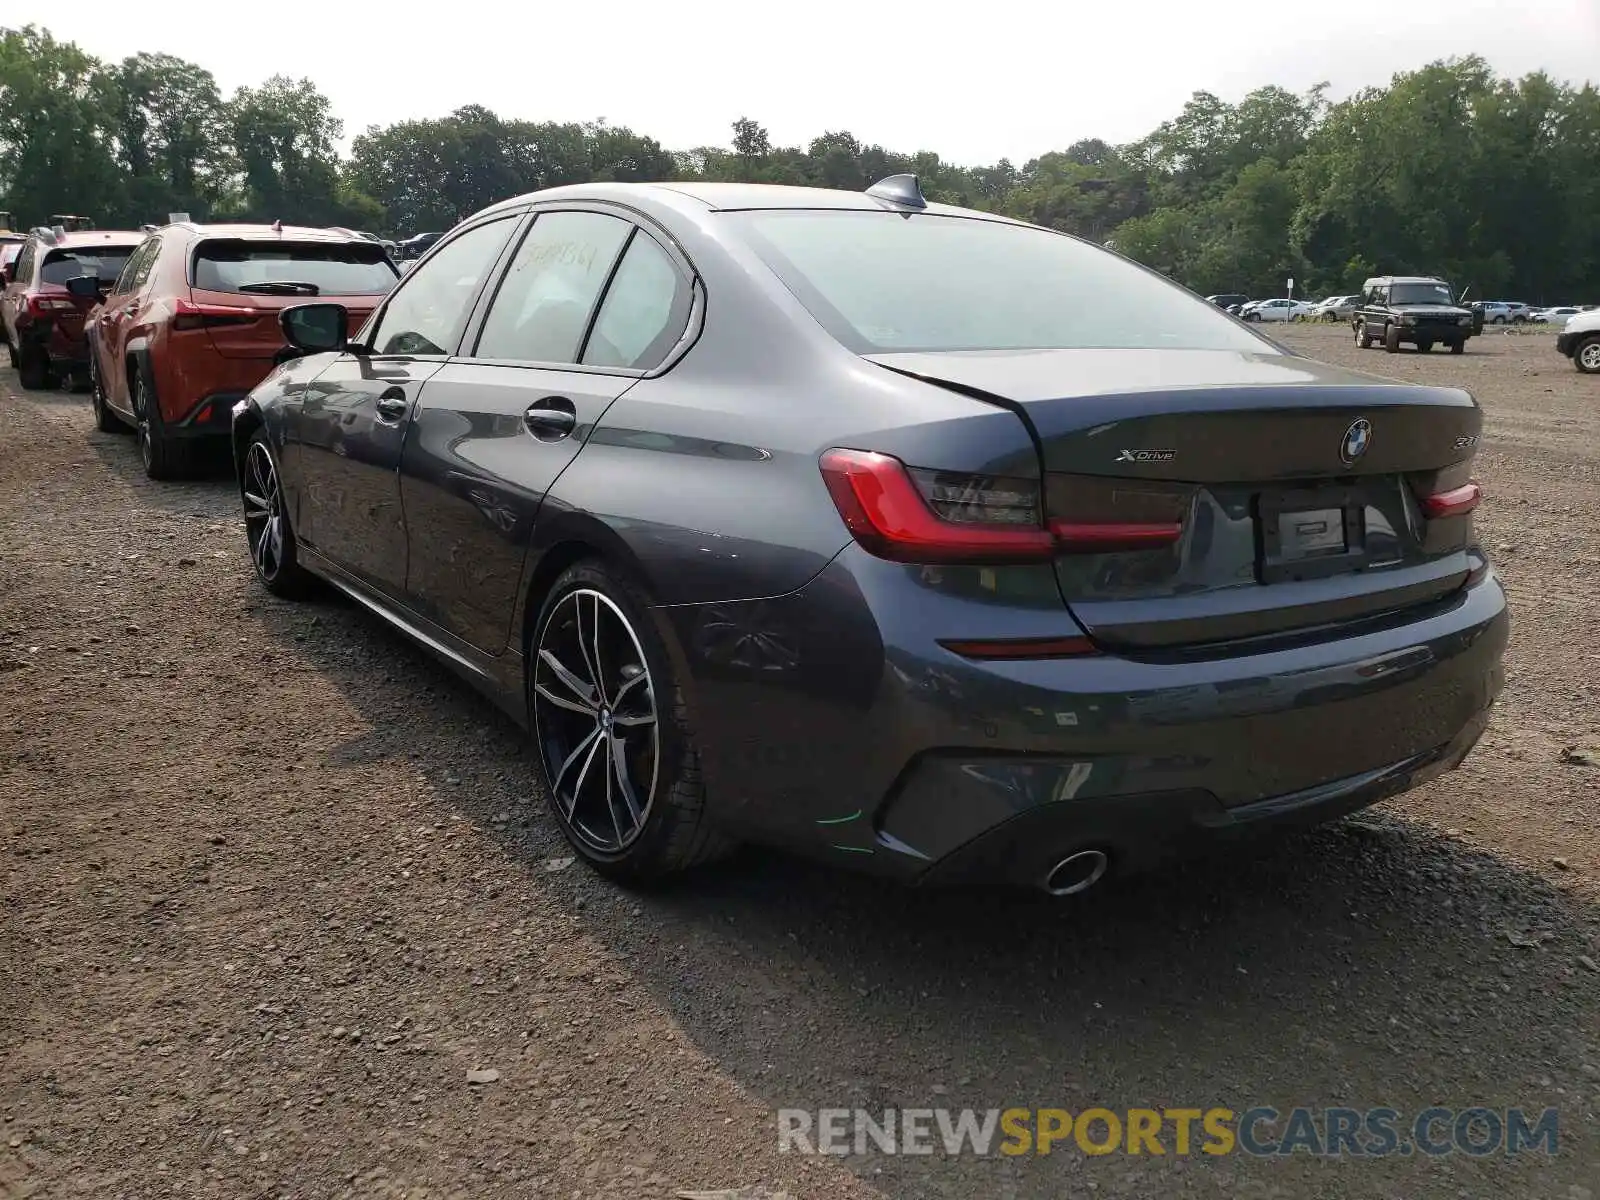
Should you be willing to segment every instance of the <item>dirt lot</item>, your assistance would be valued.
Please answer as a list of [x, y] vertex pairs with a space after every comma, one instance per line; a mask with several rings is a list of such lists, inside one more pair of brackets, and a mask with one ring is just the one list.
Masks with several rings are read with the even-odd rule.
[[[754, 852], [665, 895], [631, 896], [567, 866], [518, 731], [376, 621], [337, 599], [292, 607], [251, 583], [232, 484], [152, 485], [139, 472], [131, 439], [93, 433], [85, 397], [20, 391], [0, 374], [0, 1197], [651, 1197], [761, 1183], [797, 1197], [1527, 1197], [1592, 1200], [1600, 1189], [1600, 774], [1562, 752], [1599, 749], [1596, 612], [1600, 568], [1600, 380], [1576, 375], [1541, 336], [1485, 336], [1463, 358], [1356, 351], [1338, 328], [1302, 328], [1284, 336], [1315, 355], [1389, 374], [1471, 387], [1487, 407], [1482, 529], [1515, 602], [1509, 688], [1488, 736], [1464, 767], [1418, 794], [1289, 843], [1265, 858], [1204, 863], [1055, 906], [1027, 898], [916, 895]], [[857, 1157], [824, 1161], [777, 1153], [775, 1108], [1085, 1106], [1138, 1106], [1559, 1107], [1560, 1155], [1269, 1161], [1241, 1156]]]

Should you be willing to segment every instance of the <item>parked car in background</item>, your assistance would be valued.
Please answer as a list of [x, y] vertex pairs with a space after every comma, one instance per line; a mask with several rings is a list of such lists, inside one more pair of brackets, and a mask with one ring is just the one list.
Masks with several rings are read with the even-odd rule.
[[1577, 370], [1583, 373], [1600, 374], [1600, 309], [1592, 309], [1569, 318], [1556, 340], [1556, 350], [1572, 360]]
[[1316, 319], [1327, 321], [1345, 321], [1350, 319], [1359, 305], [1359, 296], [1353, 295], [1328, 297], [1313, 307], [1312, 316]]
[[1205, 297], [1207, 301], [1222, 309], [1230, 311], [1237, 308], [1241, 308], [1250, 302], [1249, 296], [1241, 293], [1233, 293], [1231, 294], [1219, 294]]
[[330, 227], [335, 232], [346, 233], [378, 244], [384, 247], [391, 258], [395, 257], [397, 250], [397, 244], [394, 240], [385, 239], [374, 233], [367, 231], [353, 230], [346, 227]]
[[[1289, 354], [1194, 295], [1090, 243], [992, 214], [929, 204], [905, 175], [860, 193], [732, 184], [591, 184], [520, 196], [469, 218], [415, 267], [360, 330], [339, 304], [303, 303], [282, 316], [303, 357], [274, 373], [234, 410], [234, 445], [249, 556], [264, 587], [291, 596], [320, 576], [396, 624], [530, 727], [553, 819], [589, 864], [639, 882], [691, 866], [736, 839], [763, 840], [908, 882], [1005, 881], [1056, 894], [1083, 891], [1107, 873], [1256, 830], [1338, 816], [1449, 770], [1479, 738], [1500, 685], [1506, 602], [1471, 527], [1481, 409], [1465, 391], [1369, 378]], [[1227, 714], [1208, 699], [1220, 693], [1245, 698]]]
[[1489, 300], [1483, 302], [1486, 324], [1519, 324], [1528, 322], [1533, 311], [1526, 303], [1502, 300]]
[[272, 369], [286, 343], [277, 319], [282, 309], [308, 298], [331, 298], [360, 318], [371, 312], [399, 277], [382, 246], [354, 235], [323, 229], [254, 225], [200, 225], [181, 221], [158, 229], [140, 244], [89, 325], [94, 410], [98, 429], [136, 429], [145, 470], [154, 479], [182, 476], [207, 444], [226, 445], [232, 406]]
[[1293, 320], [1309, 318], [1313, 313], [1313, 306], [1303, 301], [1280, 298], [1253, 302], [1242, 307], [1239, 315], [1246, 321], [1257, 322], [1285, 322]]
[[1397, 352], [1402, 344], [1413, 344], [1419, 352], [1429, 352], [1436, 343], [1448, 345], [1452, 353], [1460, 354], [1476, 329], [1473, 312], [1455, 304], [1452, 288], [1448, 282], [1432, 277], [1373, 277], [1366, 281], [1359, 307], [1351, 320], [1356, 345], [1365, 350], [1375, 341], [1380, 341], [1389, 353]]
[[420, 257], [445, 235], [440, 232], [427, 232], [396, 242], [396, 256], [403, 260], [413, 260]]
[[1558, 306], [1533, 311], [1529, 318], [1532, 322], [1542, 324], [1555, 324], [1564, 325], [1568, 319], [1579, 314], [1582, 310], [1576, 306]]
[[[22, 243], [14, 257], [0, 271], [5, 285], [0, 294], [0, 338], [6, 345], [10, 361], [25, 389], [45, 388], [60, 379], [75, 385], [87, 383], [88, 353], [83, 322], [98, 300], [98, 290], [114, 281], [143, 236], [135, 231], [98, 231], [60, 232], [39, 228]], [[97, 281], [81, 295], [72, 294], [68, 282], [81, 275]]]

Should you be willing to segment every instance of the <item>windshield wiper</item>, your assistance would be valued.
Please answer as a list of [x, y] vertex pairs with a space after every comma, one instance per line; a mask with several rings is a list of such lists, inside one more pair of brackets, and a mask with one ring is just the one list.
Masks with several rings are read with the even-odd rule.
[[241, 284], [237, 290], [241, 292], [286, 295], [320, 295], [320, 287], [313, 283], [301, 281], [261, 281]]

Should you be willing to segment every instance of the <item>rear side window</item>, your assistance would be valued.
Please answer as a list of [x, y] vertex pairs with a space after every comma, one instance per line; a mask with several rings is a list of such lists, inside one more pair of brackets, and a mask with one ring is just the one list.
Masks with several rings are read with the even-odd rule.
[[658, 365], [676, 343], [687, 323], [691, 305], [689, 284], [660, 245], [642, 231], [635, 233], [615, 274], [583, 352], [582, 361], [588, 365], [648, 370]]
[[49, 252], [42, 262], [40, 282], [49, 284], [64, 285], [70, 279], [78, 276], [92, 274], [106, 283], [111, 283], [119, 276], [134, 250], [135, 246], [95, 246], [72, 249], [56, 249]]
[[383, 295], [393, 287], [397, 276], [380, 245], [366, 242], [342, 243], [300, 243], [238, 239], [215, 239], [202, 242], [195, 252], [191, 285], [197, 289], [227, 292], [284, 295]]
[[632, 227], [627, 221], [604, 214], [574, 211], [560, 211], [541, 214], [517, 250], [486, 317], [476, 349], [477, 358], [574, 364], [596, 303]]
[[1273, 353], [1273, 348], [1208, 303], [1164, 279], [1094, 245], [1042, 229], [971, 218], [872, 211], [768, 210], [730, 214], [768, 265], [833, 337], [858, 353], [1053, 348], [1191, 348]]
[[139, 287], [148, 276], [159, 248], [159, 239], [151, 238], [140, 244], [128, 258], [112, 290], [114, 294], [124, 294]]

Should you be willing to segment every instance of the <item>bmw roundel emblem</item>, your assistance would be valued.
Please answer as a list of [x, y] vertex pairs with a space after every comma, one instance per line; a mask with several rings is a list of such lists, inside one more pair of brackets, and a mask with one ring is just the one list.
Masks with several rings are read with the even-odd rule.
[[1345, 432], [1340, 451], [1342, 460], [1348, 465], [1353, 464], [1363, 456], [1369, 448], [1372, 438], [1372, 425], [1367, 419], [1361, 418], [1352, 423]]

